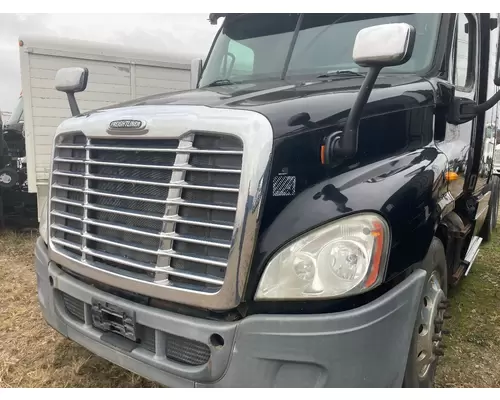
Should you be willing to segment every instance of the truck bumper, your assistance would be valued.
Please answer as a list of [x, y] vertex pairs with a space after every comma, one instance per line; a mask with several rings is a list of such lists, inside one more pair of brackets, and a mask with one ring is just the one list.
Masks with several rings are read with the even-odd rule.
[[[170, 387], [401, 387], [410, 343], [426, 273], [419, 269], [396, 287], [373, 302], [350, 311], [328, 314], [302, 315], [254, 315], [235, 322], [213, 321], [190, 317], [132, 302], [99, 290], [72, 277], [50, 261], [45, 243], [39, 238], [36, 245], [36, 269], [40, 307], [47, 323], [59, 332], [97, 355], [140, 375]], [[116, 334], [104, 333], [92, 326], [91, 307], [93, 298], [134, 311], [137, 324], [150, 332], [148, 343], [137, 344]], [[210, 359], [202, 365], [190, 365], [203, 351], [208, 351]]]

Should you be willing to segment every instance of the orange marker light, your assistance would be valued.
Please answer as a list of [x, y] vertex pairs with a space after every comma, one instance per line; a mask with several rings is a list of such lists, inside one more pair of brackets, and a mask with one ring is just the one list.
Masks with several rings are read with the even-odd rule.
[[365, 283], [365, 287], [368, 288], [372, 286], [377, 280], [379, 274], [383, 248], [383, 239], [384, 241], [383, 232], [383, 228], [381, 224], [375, 221], [374, 226], [375, 229], [372, 230], [371, 234], [375, 239], [375, 251], [373, 257], [372, 265], [372, 269], [369, 276]]
[[325, 145], [322, 145], [320, 149], [320, 154], [321, 162], [324, 166], [325, 162]]
[[457, 180], [459, 176], [458, 175], [457, 173], [453, 172], [446, 172], [445, 177], [446, 181], [450, 182], [453, 181]]

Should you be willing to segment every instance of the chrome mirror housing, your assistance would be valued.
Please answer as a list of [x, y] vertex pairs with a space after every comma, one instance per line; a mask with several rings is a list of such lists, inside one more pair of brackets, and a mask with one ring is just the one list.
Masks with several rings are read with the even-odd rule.
[[362, 29], [358, 32], [353, 49], [353, 60], [359, 65], [365, 67], [380, 67], [395, 66], [403, 64], [408, 61], [412, 54], [415, 40], [415, 28], [409, 24], [403, 23], [393, 23], [389, 24], [378, 25]]

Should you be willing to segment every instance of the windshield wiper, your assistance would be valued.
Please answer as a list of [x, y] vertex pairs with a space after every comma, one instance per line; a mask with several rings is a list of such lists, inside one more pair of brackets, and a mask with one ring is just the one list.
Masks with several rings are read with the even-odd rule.
[[231, 85], [235, 83], [236, 82], [231, 81], [228, 79], [219, 79], [212, 82], [205, 86], [208, 87], [222, 86]]
[[338, 71], [331, 71], [317, 76], [317, 78], [326, 78], [338, 76], [342, 76], [349, 77], [349, 76], [354, 77], [362, 77], [365, 75], [354, 71], [346, 70], [340, 70]]

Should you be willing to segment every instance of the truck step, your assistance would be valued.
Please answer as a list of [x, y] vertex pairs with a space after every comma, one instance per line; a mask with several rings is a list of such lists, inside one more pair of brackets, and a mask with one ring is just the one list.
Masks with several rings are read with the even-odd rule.
[[453, 286], [457, 285], [461, 278], [468, 275], [475, 259], [479, 252], [481, 243], [483, 238], [477, 236], [473, 236], [469, 245], [465, 258], [461, 260], [460, 264], [452, 276], [452, 281], [450, 282]]
[[477, 236], [473, 236], [471, 240], [470, 244], [463, 262], [467, 264], [467, 268], [465, 272], [465, 276], [467, 276], [473, 264], [473, 263], [479, 252], [481, 243], [483, 239], [481, 237]]

